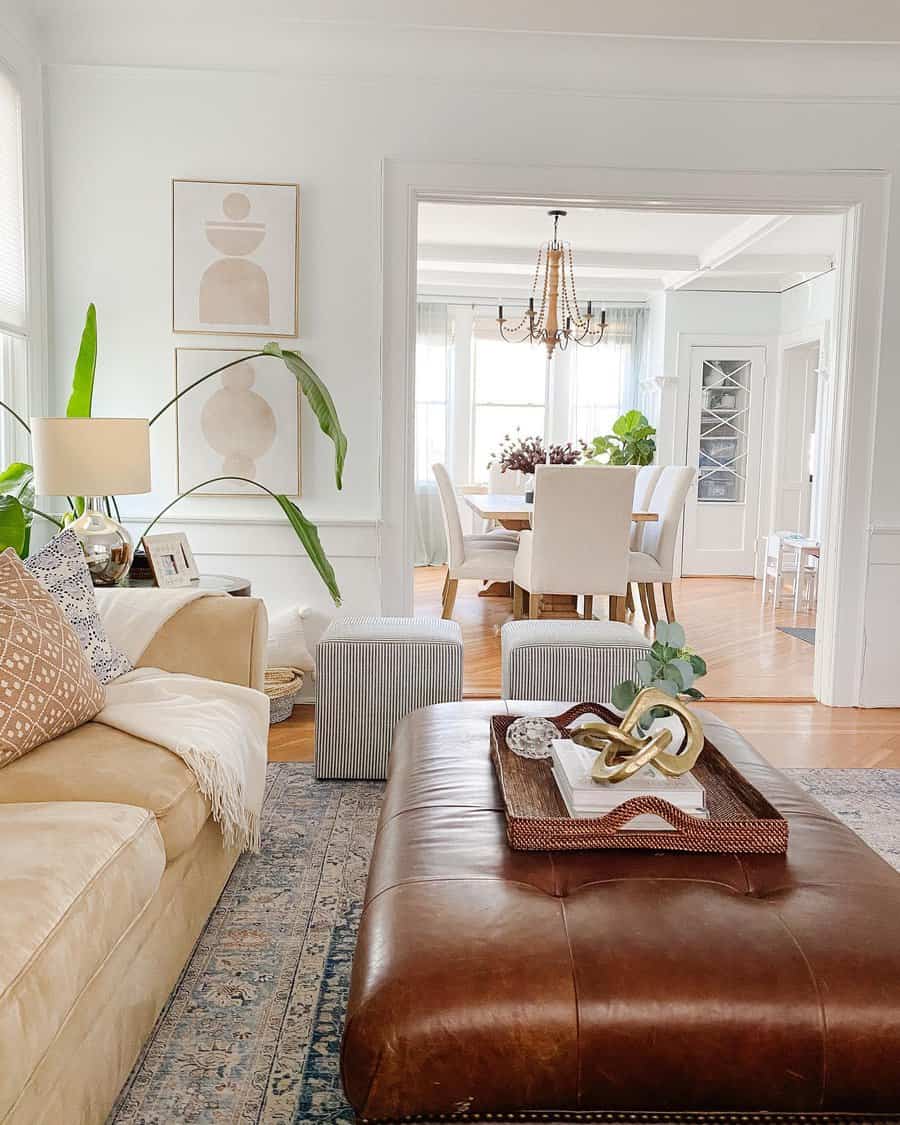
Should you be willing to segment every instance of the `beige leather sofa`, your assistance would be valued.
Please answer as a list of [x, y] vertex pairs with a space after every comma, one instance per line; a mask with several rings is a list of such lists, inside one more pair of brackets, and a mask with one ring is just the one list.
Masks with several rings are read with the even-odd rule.
[[[236, 852], [228, 851], [188, 768], [171, 752], [93, 722], [44, 745], [0, 771], [0, 1121], [5, 1125], [98, 1125], [103, 1122], [192, 949], [236, 862]], [[203, 598], [183, 608], [161, 629], [140, 664], [262, 688], [267, 625], [263, 604], [254, 598]]]

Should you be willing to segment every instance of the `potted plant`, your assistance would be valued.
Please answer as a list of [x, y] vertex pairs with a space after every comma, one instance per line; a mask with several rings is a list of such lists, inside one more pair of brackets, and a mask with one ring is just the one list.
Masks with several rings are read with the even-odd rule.
[[590, 452], [586, 459], [587, 463], [604, 464], [618, 466], [633, 465], [642, 466], [652, 464], [656, 450], [655, 436], [656, 430], [639, 410], [631, 410], [621, 415], [614, 424], [612, 433], [595, 437], [588, 448]]
[[[696, 679], [707, 674], [707, 662], [685, 645], [685, 631], [678, 622], [660, 622], [656, 625], [654, 641], [646, 657], [636, 663], [636, 680], [625, 680], [614, 687], [612, 693], [613, 707], [625, 713], [639, 693], [649, 687], [654, 687], [673, 697], [697, 700], [705, 697], [694, 685]], [[651, 709], [637, 726], [644, 735], [659, 725], [666, 725], [673, 734], [672, 751], [676, 752], [682, 743], [684, 734], [681, 724], [668, 708], [658, 706]]]
[[[267, 357], [281, 361], [296, 381], [312, 410], [322, 431], [334, 444], [336, 488], [341, 489], [343, 469], [348, 444], [330, 393], [323, 382], [299, 352], [281, 348], [279, 344], [270, 341], [258, 352], [233, 361], [203, 375], [164, 404], [149, 421], [151, 426], [173, 405], [196, 386], [229, 367], [249, 359]], [[30, 464], [15, 462], [0, 474], [0, 551], [11, 545], [23, 558], [29, 554], [31, 524], [36, 515], [61, 528], [84, 510], [84, 498], [76, 496], [69, 497], [69, 511], [61, 516], [48, 514], [34, 507], [33, 473]], [[341, 598], [333, 568], [322, 547], [316, 525], [306, 518], [295, 501], [288, 496], [274, 493], [257, 482], [243, 477], [216, 477], [183, 492], [162, 509], [141, 535], [146, 534], [164, 513], [187, 494], [219, 480], [243, 480], [259, 488], [276, 502], [329, 592], [335, 605], [340, 605]], [[91, 417], [98, 344], [96, 309], [92, 303], [88, 309], [74, 370], [72, 388], [65, 416], [72, 418]], [[10, 407], [0, 400], [0, 406], [30, 433], [30, 426]], [[119, 514], [115, 497], [106, 497], [106, 506]]]
[[575, 446], [571, 443], [551, 445], [546, 448], [540, 436], [521, 437], [517, 428], [515, 437], [505, 435], [498, 453], [491, 454], [491, 464], [499, 464], [504, 471], [522, 472], [526, 479], [526, 487], [525, 499], [528, 504], [534, 501], [533, 480], [536, 467], [543, 464], [560, 465], [574, 465], [580, 461], [588, 447], [580, 442]]

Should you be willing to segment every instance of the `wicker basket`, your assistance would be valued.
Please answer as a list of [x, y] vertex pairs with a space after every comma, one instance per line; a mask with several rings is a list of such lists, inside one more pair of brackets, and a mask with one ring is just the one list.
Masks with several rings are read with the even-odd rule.
[[304, 680], [304, 673], [298, 669], [286, 667], [266, 668], [264, 690], [270, 701], [270, 724], [276, 724], [289, 718], [292, 712], [295, 698], [302, 687]]

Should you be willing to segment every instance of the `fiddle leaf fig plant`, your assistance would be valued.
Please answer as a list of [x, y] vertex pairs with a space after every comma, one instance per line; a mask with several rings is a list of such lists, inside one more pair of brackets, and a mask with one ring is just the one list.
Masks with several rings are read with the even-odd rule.
[[[704, 698], [703, 694], [694, 686], [695, 680], [707, 674], [706, 661], [686, 646], [685, 630], [678, 622], [659, 622], [656, 626], [654, 641], [645, 658], [637, 662], [635, 679], [622, 681], [612, 689], [612, 703], [618, 710], [627, 711], [639, 693], [647, 687], [658, 688], [670, 696], [696, 700]], [[653, 707], [642, 719], [640, 725], [644, 730], [654, 719], [667, 717], [673, 713], [666, 707]]]
[[656, 431], [644, 414], [637, 410], [630, 410], [619, 417], [614, 424], [612, 433], [595, 437], [589, 446], [588, 463], [613, 465], [618, 466], [633, 465], [642, 466], [652, 464], [656, 449], [655, 437]]

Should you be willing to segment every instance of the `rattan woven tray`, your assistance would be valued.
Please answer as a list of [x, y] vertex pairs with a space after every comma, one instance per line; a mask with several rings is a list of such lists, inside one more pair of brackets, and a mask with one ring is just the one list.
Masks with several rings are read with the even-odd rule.
[[[784, 854], [788, 844], [788, 823], [754, 786], [707, 740], [692, 774], [705, 787], [709, 819], [691, 816], [659, 797], [634, 797], [600, 818], [571, 818], [558, 791], [549, 760], [522, 759], [508, 748], [504, 734], [516, 715], [498, 715], [491, 718], [491, 752], [505, 806], [508, 842], [514, 850], [533, 851], [625, 848], [698, 852]], [[565, 738], [569, 724], [586, 713], [610, 722], [618, 722], [617, 715], [601, 705], [588, 703], [575, 705], [562, 714], [551, 718]], [[640, 813], [655, 813], [673, 826], [672, 830], [630, 830], [625, 826]]]

